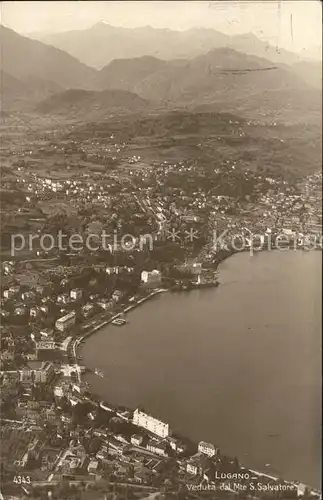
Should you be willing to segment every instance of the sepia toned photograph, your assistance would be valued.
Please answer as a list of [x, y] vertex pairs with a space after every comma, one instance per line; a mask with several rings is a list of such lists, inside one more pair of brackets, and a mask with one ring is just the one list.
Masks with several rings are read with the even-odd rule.
[[319, 0], [115, 1], [24, 1], [0, 1], [0, 484], [0, 500], [321, 500], [322, 208], [322, 4]]

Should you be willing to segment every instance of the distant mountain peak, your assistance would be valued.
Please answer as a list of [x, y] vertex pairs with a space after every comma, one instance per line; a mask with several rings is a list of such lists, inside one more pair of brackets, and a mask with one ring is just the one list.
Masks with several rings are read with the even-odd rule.
[[14, 30], [4, 25], [5, 24], [0, 23], [0, 30], [3, 31], [8, 32], [15, 33]]
[[164, 61], [178, 59], [190, 59], [221, 47], [229, 47], [243, 53], [267, 59], [275, 63], [293, 64], [299, 60], [301, 56], [283, 49], [278, 50], [267, 41], [259, 38], [252, 32], [242, 33], [234, 36], [230, 36], [220, 31], [202, 27], [196, 27], [186, 30], [157, 29], [150, 26], [145, 26], [134, 28], [128, 28], [113, 26], [101, 20], [88, 29], [52, 34], [41, 38], [43, 42], [48, 43], [67, 52], [89, 66], [101, 69], [115, 59], [130, 59], [145, 56], [155, 56]]
[[117, 28], [103, 21], [98, 21], [98, 22], [92, 25], [89, 29], [93, 30], [98, 29], [106, 29], [110, 28], [113, 29], [117, 29]]

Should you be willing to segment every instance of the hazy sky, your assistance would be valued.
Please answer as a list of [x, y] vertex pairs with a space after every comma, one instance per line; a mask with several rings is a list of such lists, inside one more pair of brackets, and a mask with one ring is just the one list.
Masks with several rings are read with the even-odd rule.
[[155, 28], [186, 29], [197, 27], [214, 28], [229, 34], [252, 32], [260, 38], [267, 40], [274, 45], [297, 51], [322, 44], [322, 3], [318, 0], [293, 0], [237, 1], [216, 1], [105, 1], [99, 2], [91, 1], [33, 1], [5, 2], [1, 4], [1, 23], [21, 33], [42, 32], [53, 32], [87, 28], [100, 20], [112, 25], [132, 28], [149, 25]]

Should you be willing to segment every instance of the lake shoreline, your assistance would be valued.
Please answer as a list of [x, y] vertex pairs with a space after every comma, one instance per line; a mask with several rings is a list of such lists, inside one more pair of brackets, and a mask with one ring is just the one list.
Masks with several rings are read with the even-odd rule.
[[[229, 254], [231, 255], [226, 255], [226, 257], [219, 262], [217, 263], [217, 267], [218, 266], [225, 260], [232, 255], [236, 254], [234, 253], [238, 253], [240, 252], [235, 252], [233, 253]], [[97, 391], [93, 390], [93, 386], [92, 388], [91, 386], [91, 391], [94, 395], [96, 392]], [[137, 306], [135, 304], [133, 308], [132, 306], [131, 309], [132, 309]], [[261, 472], [261, 474], [266, 474], [266, 472]], [[189, 436], [191, 434], [187, 434], [187, 431], [186, 434], [187, 435]], [[241, 452], [239, 453], [240, 455], [241, 457]], [[145, 299], [144, 303], [146, 301]], [[272, 463], [274, 463], [273, 461]]]

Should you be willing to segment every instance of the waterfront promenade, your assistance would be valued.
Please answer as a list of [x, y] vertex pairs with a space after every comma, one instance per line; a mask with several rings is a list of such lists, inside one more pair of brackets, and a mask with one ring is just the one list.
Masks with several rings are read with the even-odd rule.
[[105, 326], [109, 324], [114, 320], [124, 313], [128, 313], [133, 309], [144, 303], [160, 293], [167, 292], [169, 289], [159, 288], [150, 293], [150, 294], [134, 302], [128, 306], [123, 310], [108, 318], [101, 321], [86, 332], [82, 336], [75, 339], [72, 345], [72, 352], [75, 364], [78, 364], [77, 359], [77, 349], [82, 341], [89, 337], [98, 331]]

